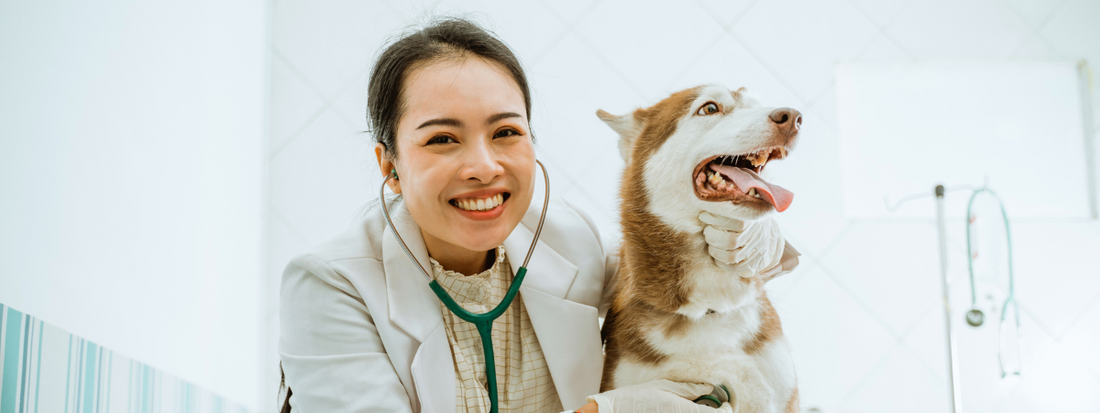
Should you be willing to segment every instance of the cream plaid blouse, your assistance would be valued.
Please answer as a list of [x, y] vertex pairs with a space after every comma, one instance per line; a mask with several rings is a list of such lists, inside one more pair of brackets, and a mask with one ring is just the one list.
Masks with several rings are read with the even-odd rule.
[[[493, 323], [492, 338], [497, 379], [499, 412], [533, 413], [546, 412], [559, 412], [563, 410], [542, 351], [522, 300], [522, 293], [517, 295], [510, 307]], [[459, 318], [440, 302], [444, 322], [455, 363], [457, 392], [456, 411], [478, 413], [490, 411], [485, 369], [484, 354], [480, 337], [474, 325]], [[495, 251], [495, 261], [490, 269], [475, 275], [467, 276], [445, 269], [434, 259], [430, 259], [435, 278], [460, 306], [474, 313], [487, 312], [501, 302], [514, 276], [502, 244]]]

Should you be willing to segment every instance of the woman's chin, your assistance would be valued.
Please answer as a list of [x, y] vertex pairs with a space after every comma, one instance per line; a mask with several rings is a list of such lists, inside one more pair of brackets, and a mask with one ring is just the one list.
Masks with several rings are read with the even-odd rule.
[[506, 220], [507, 217], [502, 217], [493, 221], [485, 221], [466, 223], [471, 225], [460, 225], [454, 228], [454, 233], [460, 238], [455, 240], [455, 244], [471, 251], [487, 251], [495, 248], [504, 242], [518, 223], [518, 220], [510, 224]]

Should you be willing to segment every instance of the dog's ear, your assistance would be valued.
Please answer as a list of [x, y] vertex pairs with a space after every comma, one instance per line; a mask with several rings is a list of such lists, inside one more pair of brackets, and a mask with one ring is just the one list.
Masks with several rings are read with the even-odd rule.
[[620, 135], [619, 146], [620, 154], [625, 162], [630, 163], [630, 156], [635, 139], [639, 136], [644, 128], [645, 113], [642, 109], [638, 109], [632, 113], [625, 115], [614, 115], [603, 110], [597, 110], [596, 114], [599, 118]]

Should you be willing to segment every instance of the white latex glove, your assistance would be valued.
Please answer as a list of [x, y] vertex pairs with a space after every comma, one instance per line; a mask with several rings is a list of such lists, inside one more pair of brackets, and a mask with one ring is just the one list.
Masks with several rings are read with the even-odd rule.
[[728, 403], [724, 403], [718, 409], [696, 404], [692, 400], [709, 393], [713, 390], [713, 386], [708, 384], [686, 383], [675, 382], [667, 380], [657, 380], [620, 388], [587, 397], [587, 401], [597, 403], [599, 413], [616, 413], [629, 412], [648, 413], [652, 412], [691, 413], [711, 413], [715, 412], [734, 413], [733, 406]]
[[710, 254], [719, 265], [742, 277], [762, 276], [769, 278], [779, 274], [783, 270], [782, 261], [786, 244], [777, 224], [773, 218], [769, 217], [747, 223], [737, 219], [712, 214], [705, 211], [700, 214], [699, 219], [707, 224], [703, 231]]

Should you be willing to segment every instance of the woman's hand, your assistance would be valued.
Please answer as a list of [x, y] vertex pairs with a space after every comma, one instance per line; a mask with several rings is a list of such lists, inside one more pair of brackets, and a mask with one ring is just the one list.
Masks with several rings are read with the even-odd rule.
[[717, 215], [704, 211], [698, 218], [706, 224], [703, 232], [710, 254], [717, 264], [742, 277], [763, 276], [769, 279], [783, 270], [782, 260], [786, 243], [775, 220], [770, 217], [746, 223], [738, 219]]
[[576, 410], [575, 413], [598, 413], [599, 409], [598, 408], [598, 404], [595, 402], [590, 402], [579, 409]]
[[642, 411], [700, 413], [711, 413], [718, 412], [733, 413], [733, 407], [727, 402], [717, 409], [696, 404], [692, 400], [710, 393], [714, 386], [703, 384], [674, 382], [667, 380], [656, 380], [648, 382], [625, 387], [590, 396], [586, 399], [591, 402], [577, 411], [587, 413], [593, 412], [608, 413], [616, 413]]

